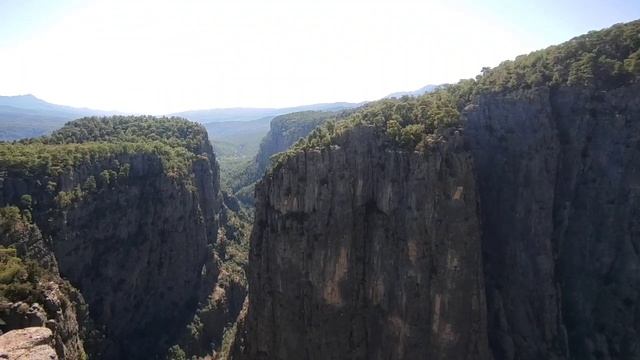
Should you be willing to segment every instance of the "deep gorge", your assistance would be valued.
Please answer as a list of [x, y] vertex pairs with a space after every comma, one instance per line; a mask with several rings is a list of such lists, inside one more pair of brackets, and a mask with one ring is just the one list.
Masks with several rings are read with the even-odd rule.
[[230, 189], [222, 188], [217, 160], [203, 126], [178, 118], [130, 117], [87, 118], [74, 121], [48, 136], [0, 145], [0, 330], [5, 331], [46, 326], [51, 332], [47, 345], [62, 359], [183, 359], [191, 357], [221, 359], [528, 359], [587, 360], [640, 358], [640, 251], [640, 22], [636, 21], [578, 37], [566, 43], [508, 61], [477, 76], [421, 96], [379, 100], [349, 111], [295, 113], [276, 117], [258, 155]]

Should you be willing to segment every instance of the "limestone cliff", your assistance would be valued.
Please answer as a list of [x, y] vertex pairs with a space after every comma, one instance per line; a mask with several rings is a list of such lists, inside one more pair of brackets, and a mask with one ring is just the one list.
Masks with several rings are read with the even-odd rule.
[[[88, 316], [86, 303], [80, 292], [60, 277], [53, 254], [49, 251], [37, 226], [30, 223], [28, 217], [20, 214], [16, 207], [0, 208], [0, 333], [31, 327], [46, 327], [50, 329], [51, 345], [61, 359], [86, 359], [85, 347], [93, 345], [99, 336]], [[21, 346], [16, 342], [23, 337], [12, 338], [12, 346]], [[4, 248], [10, 245], [14, 248]]]
[[272, 119], [270, 123], [270, 129], [261, 142], [258, 152], [253, 160], [247, 166], [242, 173], [233, 180], [231, 186], [238, 198], [247, 205], [253, 206], [254, 202], [253, 195], [255, 182], [260, 179], [271, 165], [272, 160], [271, 157], [278, 153], [286, 151], [295, 143], [302, 138], [306, 137], [311, 131], [333, 118], [344, 116], [353, 110], [346, 110], [341, 112], [323, 111], [305, 111], [292, 113], [278, 116]]
[[[198, 304], [198, 295], [202, 289], [212, 285], [205, 282], [218, 270], [211, 254], [218, 234], [218, 214], [221, 206], [218, 168], [204, 129], [182, 120], [143, 118], [112, 118], [108, 119], [89, 119], [70, 124], [49, 138], [24, 144], [7, 144], [1, 149], [5, 155], [1, 169], [0, 205], [18, 205], [40, 230], [43, 238], [45, 259], [54, 259], [56, 267], [51, 268], [80, 290], [90, 309], [89, 315], [102, 335], [102, 340], [87, 349], [92, 357], [109, 359], [128, 358], [148, 358], [162, 352], [174, 342], [179, 330], [189, 322]], [[32, 245], [4, 244], [32, 250]], [[21, 155], [35, 152], [35, 161]]]
[[633, 84], [611, 90], [574, 87], [550, 88], [483, 96], [466, 111], [466, 135], [475, 161], [483, 226], [482, 231], [490, 338], [496, 358], [503, 359], [631, 359], [640, 357], [640, 343], [637, 336], [640, 326], [637, 316], [640, 282], [638, 274], [640, 239], [637, 235], [640, 223], [635, 215], [639, 210], [640, 153], [638, 148], [640, 133], [640, 85]]
[[338, 114], [333, 112], [313, 111], [303, 111], [279, 116], [272, 119], [269, 131], [261, 143], [259, 151], [256, 156], [257, 172], [259, 177], [265, 172], [270, 165], [270, 157], [277, 153], [285, 151], [298, 140], [308, 135], [311, 131], [325, 122], [331, 117], [335, 117]]
[[0, 336], [0, 358], [8, 360], [18, 360], [22, 359], [39, 360], [57, 360], [58, 357], [53, 347], [53, 335], [51, 330], [43, 327], [31, 327], [18, 330], [14, 330]]
[[343, 134], [330, 149], [305, 151], [289, 159], [258, 185], [256, 215], [251, 245], [249, 275], [250, 303], [246, 327], [248, 331], [246, 357], [253, 359], [326, 359], [349, 358], [366, 359], [413, 358], [448, 359], [488, 359], [483, 272], [480, 248], [480, 226], [471, 156], [464, 148], [462, 135], [457, 132], [437, 136], [426, 154], [410, 152], [391, 146], [391, 140], [371, 127], [360, 127]]
[[428, 358], [561, 359], [631, 359], [639, 357], [637, 306], [640, 293], [637, 221], [639, 191], [640, 85], [633, 84], [606, 91], [581, 87], [542, 88], [481, 95], [462, 112], [464, 130], [421, 154], [396, 150], [369, 129], [354, 128], [336, 140], [330, 149], [302, 151], [291, 156], [258, 186], [256, 217], [250, 257], [250, 304], [246, 325], [246, 350], [239, 358], [420, 358], [428, 354]]
[[478, 76], [416, 99], [377, 102], [344, 121], [320, 129], [285, 154], [256, 188], [256, 217], [251, 240], [248, 311], [239, 324], [233, 354], [236, 359], [435, 359], [556, 360], [640, 359], [639, 320], [640, 280], [640, 220], [640, 40], [640, 20], [574, 38], [566, 43], [508, 61]]

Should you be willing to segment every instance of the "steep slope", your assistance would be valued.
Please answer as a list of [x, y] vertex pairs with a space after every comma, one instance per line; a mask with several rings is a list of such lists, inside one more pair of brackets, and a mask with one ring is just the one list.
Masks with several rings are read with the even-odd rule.
[[331, 148], [306, 151], [287, 160], [258, 187], [256, 217], [250, 252], [250, 305], [248, 323], [248, 358], [257, 359], [403, 358], [458, 359], [488, 359], [481, 256], [472, 163], [460, 134], [447, 134], [445, 139], [435, 138], [427, 154], [418, 154], [389, 146], [394, 142], [371, 127], [358, 127], [337, 138]]
[[256, 220], [251, 240], [248, 310], [233, 348], [235, 358], [326, 358], [409, 359], [413, 358], [576, 359], [632, 359], [640, 357], [638, 306], [640, 293], [637, 217], [640, 120], [640, 20], [588, 34], [483, 71], [482, 75], [416, 99], [386, 100], [371, 105], [342, 122], [321, 128], [283, 155], [257, 188]]
[[236, 196], [243, 202], [247, 204], [253, 204], [253, 194], [255, 183], [265, 172], [270, 166], [272, 161], [271, 157], [278, 153], [286, 151], [295, 143], [299, 140], [305, 137], [316, 128], [332, 119], [343, 118], [355, 110], [346, 110], [341, 112], [321, 111], [306, 111], [287, 114], [275, 117], [271, 121], [269, 131], [261, 141], [259, 149], [254, 159], [245, 165], [245, 167], [228, 174], [229, 180], [227, 185], [234, 191]]
[[504, 96], [481, 97], [476, 106], [467, 113], [467, 134], [476, 162], [483, 223], [483, 245], [485, 256], [489, 317], [495, 319], [491, 330], [493, 346], [504, 359], [547, 357], [565, 358], [569, 353], [574, 359], [633, 358], [640, 356], [636, 334], [640, 327], [640, 322], [631, 315], [636, 312], [640, 291], [640, 279], [637, 274], [639, 240], [636, 233], [639, 224], [634, 214], [639, 210], [637, 181], [640, 104], [640, 86], [636, 84], [605, 91], [580, 88], [539, 89], [514, 93]]
[[262, 141], [256, 158], [257, 170], [258, 174], [263, 174], [270, 165], [270, 157], [277, 153], [285, 151], [298, 140], [308, 135], [314, 129], [330, 119], [338, 116], [338, 113], [321, 111], [304, 111], [279, 116], [271, 120], [270, 129], [266, 136]]
[[228, 352], [225, 348], [235, 336], [235, 322], [241, 310], [247, 294], [247, 283], [245, 269], [247, 265], [249, 236], [251, 225], [249, 216], [241, 209], [237, 200], [227, 193], [223, 193], [224, 202], [220, 217], [220, 226], [217, 241], [211, 253], [217, 272], [208, 274], [204, 281], [205, 286], [200, 290], [198, 307], [193, 313], [190, 322], [181, 330], [168, 354], [168, 359], [179, 358], [183, 352], [187, 358], [211, 356], [212, 354]]
[[167, 347], [177, 331], [189, 320], [196, 308], [203, 281], [219, 271], [209, 254], [217, 238], [220, 202], [218, 170], [206, 132], [202, 127], [180, 119], [158, 119], [147, 117], [115, 117], [106, 119], [90, 118], [70, 123], [49, 137], [16, 144], [0, 144], [2, 182], [0, 204], [24, 206], [24, 200], [29, 198], [29, 214], [44, 236], [47, 251], [51, 252], [62, 275], [81, 291], [90, 307], [90, 315], [105, 337], [99, 348], [88, 350], [97, 358], [147, 358]]
[[[80, 293], [67, 282], [61, 279], [57, 270], [55, 260], [47, 250], [42, 236], [37, 226], [30, 223], [30, 214], [25, 211], [22, 215], [17, 207], [5, 207], [0, 209], [0, 273], [0, 325], [0, 331], [4, 333], [17, 329], [45, 326], [52, 330], [50, 338], [55, 351], [60, 358], [73, 359], [82, 359], [86, 357], [85, 348], [92, 345], [97, 336], [86, 311], [86, 304]], [[6, 337], [12, 341], [11, 346], [20, 346], [13, 337]], [[31, 260], [25, 260], [18, 257], [18, 252]], [[9, 244], [14, 248], [4, 248]]]

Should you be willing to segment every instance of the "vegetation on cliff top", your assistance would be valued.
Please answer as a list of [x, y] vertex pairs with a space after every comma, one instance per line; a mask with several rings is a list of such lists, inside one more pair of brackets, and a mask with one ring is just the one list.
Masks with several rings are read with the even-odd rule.
[[200, 150], [200, 146], [208, 140], [206, 129], [201, 125], [176, 117], [130, 116], [114, 116], [110, 117], [92, 117], [84, 118], [70, 122], [60, 129], [54, 132], [49, 136], [24, 142], [41, 142], [45, 144], [57, 144], [106, 142], [111, 143], [140, 143], [157, 142], [174, 147], [182, 147], [197, 155]]
[[386, 99], [370, 103], [343, 121], [331, 122], [314, 130], [308, 137], [298, 142], [288, 151], [277, 156], [276, 168], [296, 152], [333, 145], [338, 136], [354, 126], [373, 126], [381, 130], [400, 146], [408, 150], [422, 151], [427, 148], [428, 138], [438, 130], [460, 125], [460, 113], [477, 96], [488, 93], [530, 89], [538, 87], [558, 87], [565, 86], [595, 88], [606, 90], [637, 82], [640, 78], [640, 20], [629, 23], [616, 25], [600, 31], [593, 31], [560, 44], [506, 61], [494, 68], [483, 68], [482, 73], [475, 78], [462, 80], [456, 84], [441, 86], [433, 92], [419, 97], [403, 97], [399, 99]]
[[484, 68], [481, 74], [477, 79], [480, 91], [496, 91], [533, 88], [540, 86], [589, 86], [607, 89], [621, 86], [638, 80], [640, 76], [640, 20], [622, 24], [618, 24], [603, 30], [590, 32], [572, 39], [562, 44], [553, 46], [524, 55], [518, 56], [514, 61], [505, 61], [494, 69]]
[[161, 159], [164, 170], [168, 173], [184, 173], [190, 164], [199, 154], [201, 145], [207, 141], [206, 129], [199, 125], [180, 118], [156, 118], [148, 116], [133, 117], [114, 116], [105, 118], [85, 118], [67, 123], [64, 127], [49, 136], [10, 143], [0, 143], [0, 170], [17, 171], [26, 175], [36, 173], [58, 176], [66, 169], [84, 163], [89, 164], [115, 156], [139, 154], [146, 154], [156, 156]]
[[343, 110], [341, 111], [301, 111], [277, 116], [271, 120], [270, 129], [266, 136], [262, 139], [258, 153], [251, 161], [238, 164], [236, 167], [227, 172], [221, 169], [221, 179], [223, 187], [230, 190], [242, 203], [251, 205], [253, 201], [253, 190], [256, 181], [260, 179], [269, 165], [271, 156], [285, 150], [301, 138], [307, 136], [312, 130], [328, 121], [345, 117], [354, 110]]
[[410, 97], [406, 96], [399, 99], [386, 99], [370, 103], [344, 119], [329, 120], [325, 125], [316, 128], [307, 137], [300, 140], [287, 151], [276, 155], [274, 163], [275, 167], [279, 166], [287, 158], [300, 151], [329, 146], [335, 143], [337, 137], [355, 126], [374, 126], [385, 133], [400, 146], [413, 150], [425, 149], [429, 134], [433, 134], [438, 129], [456, 126], [459, 122], [461, 96], [469, 96], [468, 90], [460, 85], [453, 85], [419, 97]]
[[[35, 185], [43, 190], [52, 197], [60, 208], [68, 207], [91, 193], [112, 187], [117, 184], [125, 184], [131, 173], [132, 166], [141, 160], [147, 174], [150, 171], [164, 174], [175, 181], [190, 181], [189, 173], [193, 162], [201, 160], [210, 161], [207, 154], [199, 153], [208, 150], [205, 145], [208, 141], [206, 131], [202, 126], [180, 118], [156, 118], [148, 116], [132, 117], [115, 116], [104, 118], [86, 118], [70, 122], [50, 136], [9, 143], [0, 143], [0, 190], [7, 182], [14, 183], [19, 179], [29, 182], [35, 181]], [[68, 175], [73, 177], [82, 176], [74, 188], [63, 187], [63, 177]], [[78, 173], [78, 167], [85, 169]]]

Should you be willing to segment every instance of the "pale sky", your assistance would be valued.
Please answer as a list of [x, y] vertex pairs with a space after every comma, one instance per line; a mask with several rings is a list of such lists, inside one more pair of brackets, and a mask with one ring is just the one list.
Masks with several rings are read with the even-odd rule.
[[475, 76], [483, 66], [494, 66], [503, 60], [560, 42], [588, 31], [640, 18], [640, 1], [548, 0], [522, 2], [494, 0], [489, 1], [329, 0], [136, 1], [130, 0], [0, 0], [0, 95], [32, 94], [53, 103], [107, 110], [159, 114], [194, 109], [230, 107], [281, 107], [324, 102], [374, 100], [394, 91], [413, 90], [428, 84], [438, 84]]

